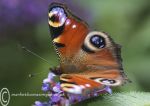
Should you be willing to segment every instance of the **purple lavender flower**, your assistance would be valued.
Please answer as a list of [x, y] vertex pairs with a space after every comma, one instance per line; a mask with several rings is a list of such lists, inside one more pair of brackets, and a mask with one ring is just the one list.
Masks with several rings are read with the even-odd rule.
[[55, 103], [57, 103], [61, 100], [61, 96], [58, 94], [53, 94], [51, 97], [51, 101]]
[[[15, 30], [16, 31], [15, 29], [21, 28], [27, 26], [33, 26], [42, 21], [47, 21], [47, 17], [48, 7], [50, 3], [55, 2], [60, 2], [68, 5], [71, 10], [76, 14], [80, 16], [81, 18], [87, 20], [88, 22], [91, 16], [91, 14], [89, 18], [89, 11], [85, 10], [78, 5], [74, 5], [73, 1], [65, 0], [0, 0], [0, 32], [2, 32], [1, 36], [4, 35], [8, 35], [9, 31]], [[12, 34], [13, 33], [9, 34], [12, 35]], [[79, 11], [81, 12], [78, 12]]]
[[106, 86], [105, 91], [109, 93], [110, 94], [112, 94], [112, 89], [108, 86]]
[[44, 90], [45, 92], [50, 90], [50, 85], [47, 83], [43, 83], [42, 88], [43, 92]]
[[41, 101], [36, 101], [35, 104], [35, 106], [52, 106], [51, 103], [43, 102], [45, 103], [39, 102]]
[[53, 91], [57, 93], [61, 93], [62, 92], [59, 81], [53, 88]]
[[22, 1], [18, 0], [1, 0], [0, 3], [0, 18], [1, 22], [0, 22], [3, 27], [7, 27], [5, 25], [19, 26], [22, 25], [30, 23], [36, 23], [36, 22], [41, 20], [45, 15], [45, 19], [46, 17], [47, 5], [48, 7], [47, 1], [37, 0], [20, 0]]
[[43, 83], [49, 83], [52, 82], [50, 83], [54, 82], [54, 77], [57, 76], [53, 73], [49, 73], [47, 78], [43, 80]]
[[56, 75], [53, 73], [49, 73], [48, 75], [48, 79], [53, 80]]
[[88, 99], [92, 97], [96, 97], [99, 96], [99, 95], [107, 92], [108, 93], [112, 93], [112, 91], [110, 87], [109, 86], [105, 86], [105, 88], [100, 90], [94, 91], [90, 91], [92, 92], [85, 95], [80, 94], [76, 94], [66, 93], [61, 89], [60, 82], [54, 80], [55, 77], [57, 77], [54, 73], [50, 72], [48, 75], [48, 78], [44, 79], [43, 83], [42, 90], [47, 92], [51, 94], [49, 97], [50, 98], [48, 102], [44, 102], [44, 103], [37, 101], [35, 102], [35, 106], [48, 106], [57, 105], [59, 106], [72, 104], [82, 101], [86, 99]]

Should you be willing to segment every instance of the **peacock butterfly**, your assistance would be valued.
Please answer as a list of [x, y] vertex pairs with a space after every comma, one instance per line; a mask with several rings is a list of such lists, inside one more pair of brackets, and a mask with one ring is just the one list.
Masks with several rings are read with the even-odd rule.
[[52, 3], [49, 8], [48, 15], [48, 22], [50, 30], [51, 37], [55, 48], [60, 60], [60, 64], [59, 71], [57, 69], [56, 74], [59, 73], [61, 84], [61, 87], [65, 92], [75, 94], [82, 94], [86, 91], [91, 91], [97, 89], [102, 89], [106, 86], [117, 86], [121, 85], [127, 81], [127, 77], [124, 72], [122, 66], [121, 51], [121, 47], [113, 41], [113, 39], [107, 34], [103, 32], [99, 31], [93, 31], [88, 27], [87, 23], [78, 17], [72, 14], [66, 5], [58, 3]]

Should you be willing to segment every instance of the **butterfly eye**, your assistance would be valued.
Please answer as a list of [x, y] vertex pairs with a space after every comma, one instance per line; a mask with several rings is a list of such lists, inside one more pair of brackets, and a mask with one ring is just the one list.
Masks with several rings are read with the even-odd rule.
[[90, 32], [86, 37], [84, 41], [84, 44], [82, 45], [82, 49], [87, 52], [92, 53], [98, 51], [103, 48], [107, 46], [106, 43], [108, 40], [108, 39], [107, 35], [101, 32], [93, 31], [94, 32]]
[[65, 13], [63, 8], [59, 7], [53, 7], [49, 12], [48, 16], [49, 14], [49, 25], [53, 27], [59, 27], [63, 26], [67, 18], [66, 13]]
[[96, 80], [95, 78], [95, 81], [105, 85], [112, 86], [116, 86], [121, 84], [121, 81], [112, 79], [101, 78], [97, 78]]

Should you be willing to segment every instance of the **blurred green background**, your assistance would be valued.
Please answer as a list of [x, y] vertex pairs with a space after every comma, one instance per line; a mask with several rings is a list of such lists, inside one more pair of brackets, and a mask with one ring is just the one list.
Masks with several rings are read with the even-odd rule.
[[[58, 60], [52, 45], [47, 22], [47, 18], [48, 4], [54, 1], [34, 0], [33, 1], [27, 0], [21, 0], [23, 1], [15, 0], [10, 1], [8, 0], [1, 0], [0, 3], [0, 89], [6, 87], [10, 90], [11, 93], [27, 93], [25, 92], [34, 93], [42, 93], [41, 88], [42, 80], [47, 77], [49, 67], [53, 67], [59, 64]], [[87, 21], [91, 28], [109, 33], [114, 40], [118, 43], [122, 45], [122, 54], [124, 70], [127, 75], [131, 81], [133, 82], [117, 88], [116, 92], [120, 91], [121, 92], [137, 91], [150, 92], [150, 0], [71, 0], [60, 0], [60, 2], [66, 3], [75, 15], [81, 16], [83, 20]], [[33, 104], [37, 100], [48, 100], [44, 97], [11, 97], [11, 100], [9, 106], [29, 106]], [[22, 46], [25, 46], [33, 52], [39, 55], [49, 61], [49, 64], [27, 52], [22, 49]], [[38, 73], [42, 73], [35, 76], [36, 77], [29, 78], [28, 75], [34, 73]], [[78, 12], [80, 9], [80, 13]]]

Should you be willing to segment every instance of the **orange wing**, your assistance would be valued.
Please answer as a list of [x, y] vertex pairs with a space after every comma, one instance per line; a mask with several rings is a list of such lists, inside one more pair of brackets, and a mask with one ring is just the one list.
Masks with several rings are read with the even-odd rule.
[[[61, 62], [60, 61], [60, 66], [62, 73], [71, 75], [72, 79], [77, 85], [82, 85], [82, 82], [87, 83], [85, 82], [90, 82], [90, 84], [100, 84], [114, 86], [119, 85], [126, 81], [126, 76], [123, 71], [122, 64], [122, 60], [120, 54], [120, 46], [115, 43], [106, 33], [95, 31], [90, 31], [87, 24], [83, 21], [77, 17], [71, 14], [71, 13], [65, 5], [57, 3], [54, 3], [50, 5], [49, 14], [49, 25], [53, 43], [60, 58]], [[75, 77], [73, 76], [72, 75], [75, 75]]]

